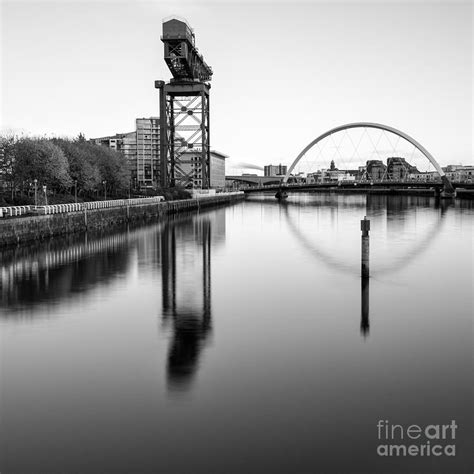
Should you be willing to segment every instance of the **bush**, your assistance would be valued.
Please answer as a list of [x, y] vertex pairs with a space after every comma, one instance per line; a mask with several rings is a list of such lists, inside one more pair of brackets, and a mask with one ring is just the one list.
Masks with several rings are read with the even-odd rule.
[[189, 191], [182, 187], [175, 187], [173, 188], [158, 188], [155, 194], [164, 196], [167, 201], [174, 200], [179, 200], [190, 199], [192, 196]]

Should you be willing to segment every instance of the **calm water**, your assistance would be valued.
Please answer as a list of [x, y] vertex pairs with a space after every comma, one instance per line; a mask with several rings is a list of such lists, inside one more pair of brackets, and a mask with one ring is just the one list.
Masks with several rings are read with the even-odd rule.
[[[431, 198], [306, 195], [292, 197], [282, 206], [271, 197], [255, 197], [243, 203], [109, 235], [75, 236], [1, 254], [1, 472], [89, 472], [232, 473], [471, 472], [473, 367], [472, 350], [474, 205], [469, 202], [437, 203]], [[377, 455], [377, 421], [381, 419], [402, 425], [458, 422], [456, 458], [382, 458]], [[371, 277], [368, 285], [360, 285], [360, 220], [366, 214], [371, 220]]]

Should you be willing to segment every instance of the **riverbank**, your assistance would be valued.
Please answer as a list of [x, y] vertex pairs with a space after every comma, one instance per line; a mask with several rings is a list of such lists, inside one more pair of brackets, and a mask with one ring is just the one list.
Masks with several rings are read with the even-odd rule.
[[183, 200], [97, 209], [85, 209], [57, 214], [29, 216], [4, 220], [0, 221], [0, 247], [5, 247], [21, 243], [44, 239], [61, 235], [83, 232], [90, 230], [112, 229], [128, 223], [146, 222], [162, 218], [167, 215], [193, 211], [243, 200], [245, 197], [243, 193], [224, 193], [214, 196]]
[[[395, 188], [373, 187], [342, 187], [310, 188], [298, 190], [289, 186], [286, 190], [288, 194], [307, 193], [316, 194], [320, 193], [325, 194], [359, 194], [372, 195], [403, 196], [416, 196], [439, 197], [441, 194], [434, 189], [426, 188]], [[456, 195], [452, 198], [459, 199], [474, 199], [474, 189], [456, 188]], [[245, 191], [247, 195], [258, 194], [274, 195], [280, 188], [268, 189], [263, 188], [258, 190], [249, 190]]]

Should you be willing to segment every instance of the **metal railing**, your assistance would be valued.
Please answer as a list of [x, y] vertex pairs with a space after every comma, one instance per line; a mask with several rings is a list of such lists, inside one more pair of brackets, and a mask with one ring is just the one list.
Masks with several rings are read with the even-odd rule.
[[0, 207], [0, 218], [6, 217], [10, 217], [19, 216], [27, 214], [31, 212], [31, 209], [35, 206], [31, 206], [27, 205], [29, 206], [16, 206]]
[[131, 206], [160, 203], [164, 201], [164, 196], [154, 196], [152, 197], [147, 197], [131, 199], [122, 199], [102, 201], [96, 201], [80, 203], [47, 205], [41, 206], [20, 206], [0, 207], [0, 217], [14, 217], [29, 214], [41, 214], [46, 215], [62, 213], [79, 212], [86, 210], [90, 210]]
[[[96, 201], [79, 203], [61, 204], [34, 206], [18, 206], [0, 207], [0, 218], [9, 217], [13, 217], [29, 215], [48, 215], [73, 212], [83, 212], [86, 210], [92, 210], [108, 208], [113, 208], [152, 204], [160, 203], [165, 201], [164, 196], [155, 196], [151, 197], [145, 197], [130, 199], [121, 199], [102, 201]], [[225, 196], [239, 195], [243, 193], [239, 190], [234, 192], [225, 192], [214, 195], [203, 195], [198, 197], [199, 200]], [[170, 201], [173, 202], [180, 202], [178, 201]]]

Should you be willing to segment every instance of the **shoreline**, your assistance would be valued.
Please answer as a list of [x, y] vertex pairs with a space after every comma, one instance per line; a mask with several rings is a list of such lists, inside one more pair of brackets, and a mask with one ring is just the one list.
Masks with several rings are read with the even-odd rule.
[[[396, 195], [403, 196], [422, 196], [438, 198], [441, 197], [432, 189], [422, 189], [416, 188], [406, 189], [402, 188], [398, 189], [380, 188], [354, 188], [332, 187], [317, 189], [310, 189], [296, 190], [291, 188], [285, 189], [291, 195], [292, 193], [297, 194], [353, 194], [376, 195], [383, 195], [392, 196]], [[446, 199], [465, 199], [469, 200], [474, 199], [474, 189], [458, 188], [456, 190], [456, 196]], [[258, 191], [246, 192], [245, 195], [260, 194], [264, 194], [266, 195], [275, 194], [275, 189], [270, 190], [260, 189]]]
[[0, 248], [5, 248], [25, 243], [44, 240], [53, 237], [90, 231], [113, 229], [128, 224], [160, 220], [165, 216], [187, 212], [198, 211], [202, 208], [208, 208], [240, 201], [245, 199], [244, 193], [224, 193], [214, 196], [174, 201], [169, 201], [117, 207], [73, 211], [55, 214], [27, 216], [0, 220]]

